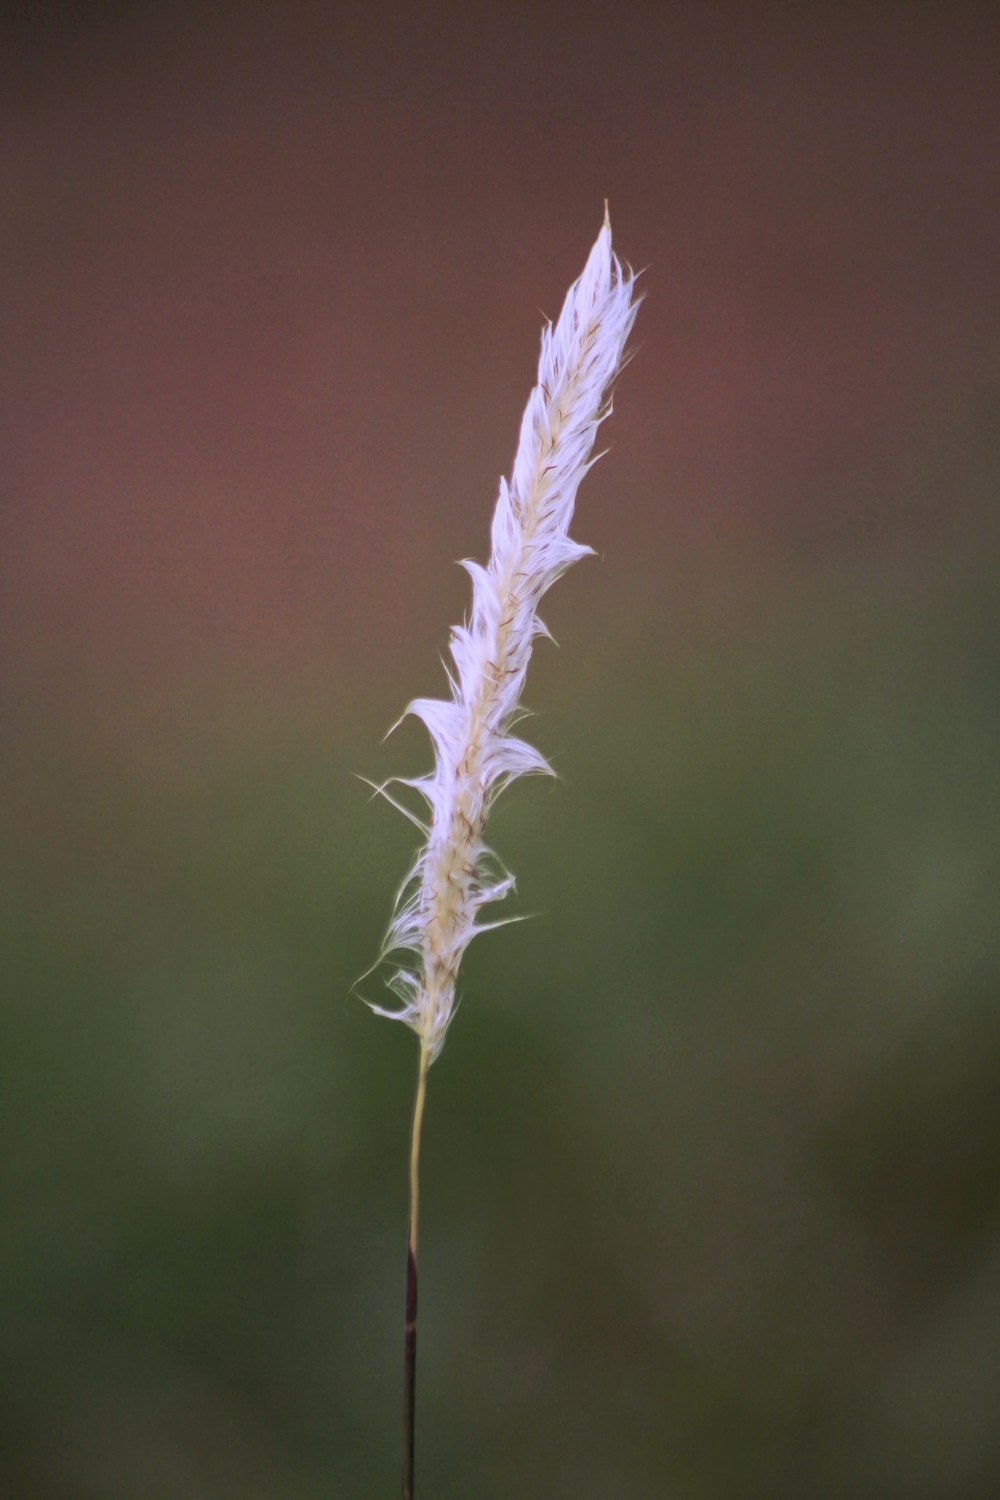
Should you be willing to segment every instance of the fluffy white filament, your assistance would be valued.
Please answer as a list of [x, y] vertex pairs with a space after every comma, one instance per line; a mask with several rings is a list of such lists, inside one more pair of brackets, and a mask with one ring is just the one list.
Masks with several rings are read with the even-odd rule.
[[514, 878], [501, 870], [483, 838], [492, 801], [509, 782], [529, 772], [553, 773], [542, 754], [512, 733], [535, 637], [548, 632], [536, 612], [542, 596], [565, 569], [592, 550], [568, 537], [578, 486], [594, 460], [591, 456], [597, 429], [610, 410], [606, 394], [619, 368], [638, 305], [633, 298], [634, 276], [626, 274], [614, 253], [607, 215], [581, 276], [569, 291], [557, 324], [543, 329], [537, 382], [523, 415], [511, 482], [502, 481], [492, 524], [489, 565], [465, 561], [473, 586], [471, 618], [451, 631], [451, 698], [413, 700], [405, 711], [422, 719], [435, 746], [435, 767], [429, 775], [394, 779], [418, 791], [430, 808], [425, 841], [401, 890], [383, 947], [383, 957], [405, 951], [414, 956], [409, 966], [398, 967], [387, 982], [401, 1004], [399, 1009], [371, 1008], [413, 1027], [430, 1062], [439, 1054], [455, 1007], [457, 977], [464, 952], [475, 934], [500, 923], [482, 923], [480, 912], [512, 890]]

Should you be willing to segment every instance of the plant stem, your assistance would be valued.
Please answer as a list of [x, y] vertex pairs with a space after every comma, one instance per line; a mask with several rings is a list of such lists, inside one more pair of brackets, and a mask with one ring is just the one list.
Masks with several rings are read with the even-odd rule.
[[419, 1158], [428, 1068], [430, 1059], [427, 1046], [422, 1042], [420, 1052], [412, 1122], [409, 1178], [410, 1194], [406, 1284], [406, 1307], [404, 1331], [404, 1443], [403, 1500], [413, 1500], [414, 1492], [416, 1339], [417, 1323], [417, 1254], [419, 1207]]

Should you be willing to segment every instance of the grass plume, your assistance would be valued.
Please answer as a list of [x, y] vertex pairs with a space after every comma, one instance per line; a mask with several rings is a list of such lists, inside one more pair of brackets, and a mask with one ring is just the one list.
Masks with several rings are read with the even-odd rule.
[[451, 631], [450, 697], [413, 700], [404, 712], [422, 720], [433, 742], [436, 764], [426, 776], [392, 779], [418, 793], [427, 807], [425, 822], [400, 805], [384, 785], [376, 789], [422, 828], [424, 840], [398, 898], [380, 958], [409, 954], [408, 962], [397, 962], [387, 982], [398, 1003], [395, 1008], [371, 1006], [378, 1014], [402, 1021], [418, 1034], [419, 1059], [410, 1156], [410, 1215], [407, 1274], [404, 1500], [413, 1500], [413, 1470], [420, 1139], [429, 1067], [440, 1053], [455, 1010], [459, 974], [465, 949], [477, 934], [501, 923], [482, 920], [483, 909], [507, 895], [515, 883], [485, 842], [489, 811], [503, 788], [524, 774], [552, 772], [541, 753], [512, 732], [522, 714], [521, 697], [535, 639], [548, 633], [537, 611], [543, 595], [568, 567], [593, 550], [568, 536], [578, 487], [591, 465], [597, 429], [610, 412], [609, 388], [619, 370], [637, 309], [633, 274], [625, 272], [613, 251], [608, 211], [582, 273], [570, 289], [557, 322], [543, 329], [537, 382], [525, 409], [510, 482], [502, 479], [493, 517], [489, 563], [464, 562], [472, 581], [472, 610], [466, 622]]
[[624, 347], [636, 313], [632, 276], [624, 273], [612, 250], [610, 224], [606, 218], [582, 274], [570, 290], [557, 323], [543, 331], [537, 383], [525, 408], [511, 481], [502, 480], [493, 518], [489, 564], [464, 561], [474, 586], [470, 619], [451, 631], [450, 698], [416, 699], [403, 711], [423, 720], [436, 749], [434, 771], [416, 778], [393, 778], [422, 795], [429, 812], [424, 842], [400, 894], [381, 957], [407, 952], [415, 962], [397, 967], [387, 982], [399, 1001], [398, 1008], [372, 1007], [413, 1027], [431, 1063], [439, 1054], [454, 1012], [460, 961], [473, 937], [497, 923], [481, 921], [482, 909], [506, 896], [514, 884], [484, 841], [490, 807], [506, 785], [526, 773], [552, 773], [540, 752], [513, 733], [535, 638], [548, 633], [537, 612], [542, 596], [567, 568], [592, 550], [568, 536], [577, 490], [591, 463], [597, 428], [611, 409], [605, 395], [622, 362]]

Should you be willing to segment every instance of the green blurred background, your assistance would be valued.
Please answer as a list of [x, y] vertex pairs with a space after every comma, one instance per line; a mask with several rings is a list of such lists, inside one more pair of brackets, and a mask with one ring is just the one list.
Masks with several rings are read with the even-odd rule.
[[350, 993], [377, 951], [413, 833], [357, 781], [428, 765], [418, 727], [381, 739], [409, 697], [442, 689], [439, 655], [468, 595], [454, 558], [483, 555], [498, 475], [508, 469], [544, 315], [555, 315], [610, 202], [617, 244], [647, 288], [604, 459], [582, 489], [576, 534], [599, 551], [554, 589], [546, 616], [562, 648], [540, 647], [528, 686], [536, 739], [563, 779], [519, 784], [498, 810], [492, 833], [534, 919], [473, 946], [460, 1014], [431, 1082], [425, 1142], [417, 1489], [426, 1500], [972, 1499], [1000, 1494], [1000, 1128], [998, 670], [1000, 31], [993, 6], [597, 6], [581, 4], [380, 10], [337, 4], [14, 6], [3, 25], [3, 408], [4, 859], [0, 1247], [0, 1492], [6, 1500], [372, 1500], [399, 1491], [406, 1148], [416, 1045]]

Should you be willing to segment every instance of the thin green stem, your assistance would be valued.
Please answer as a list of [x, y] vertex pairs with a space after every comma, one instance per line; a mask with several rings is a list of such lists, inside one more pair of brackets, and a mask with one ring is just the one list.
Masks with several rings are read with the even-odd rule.
[[404, 1443], [403, 1500], [414, 1500], [415, 1407], [417, 1305], [417, 1254], [419, 1211], [419, 1165], [421, 1137], [429, 1059], [427, 1046], [421, 1042], [412, 1122], [409, 1176], [410, 1191], [406, 1286], [406, 1307], [404, 1337]]

